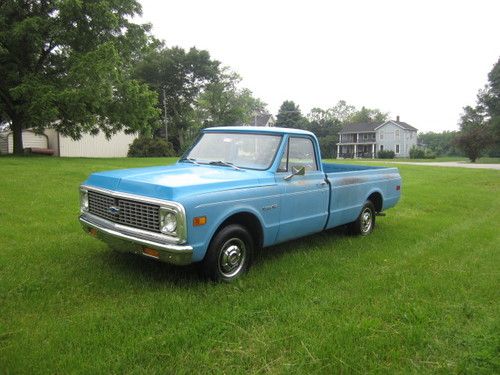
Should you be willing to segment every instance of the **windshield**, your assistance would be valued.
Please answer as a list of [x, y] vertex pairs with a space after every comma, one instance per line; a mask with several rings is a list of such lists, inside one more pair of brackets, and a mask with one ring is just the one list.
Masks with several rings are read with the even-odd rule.
[[243, 133], [204, 133], [188, 154], [183, 157], [180, 161], [185, 161], [202, 164], [213, 164], [260, 170], [268, 169], [271, 165], [282, 137], [278, 135], [270, 135]]

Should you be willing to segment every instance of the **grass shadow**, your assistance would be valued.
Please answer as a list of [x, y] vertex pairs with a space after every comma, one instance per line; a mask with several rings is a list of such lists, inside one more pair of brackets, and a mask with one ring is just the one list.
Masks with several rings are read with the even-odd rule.
[[99, 252], [99, 260], [103, 266], [109, 268], [111, 273], [116, 273], [124, 277], [130, 278], [131, 281], [136, 281], [141, 283], [162, 284], [169, 283], [178, 286], [187, 286], [195, 284], [204, 280], [199, 272], [196, 264], [181, 266], [173, 265], [161, 262], [138, 255], [129, 253], [122, 253], [108, 248], [106, 251]]
[[[125, 279], [129, 279], [131, 283], [148, 283], [152, 285], [163, 285], [167, 283], [174, 286], [178, 286], [184, 288], [194, 287], [200, 283], [207, 283], [211, 282], [201, 275], [199, 268], [199, 264], [194, 264], [183, 266], [179, 266], [161, 262], [131, 253], [123, 253], [109, 249], [97, 253], [96, 256], [101, 269], [105, 269], [109, 270], [109, 274], [115, 274], [119, 277]], [[285, 256], [304, 251], [307, 249], [312, 251], [316, 248], [320, 248], [323, 243], [340, 239], [347, 236], [346, 231], [344, 227], [338, 227], [319, 233], [286, 242], [259, 250], [255, 253], [253, 266], [258, 266], [265, 263], [272, 262]]]
[[341, 226], [307, 236], [285, 242], [258, 250], [255, 255], [254, 260], [254, 264], [257, 265], [277, 259], [281, 258], [284, 256], [304, 251], [306, 249], [310, 249], [319, 247], [327, 241], [331, 241], [348, 236], [345, 226]]

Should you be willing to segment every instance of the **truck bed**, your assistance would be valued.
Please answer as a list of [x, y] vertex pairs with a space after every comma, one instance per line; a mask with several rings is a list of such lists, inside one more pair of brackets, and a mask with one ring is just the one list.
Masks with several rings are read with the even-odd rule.
[[357, 165], [348, 164], [326, 163], [322, 163], [323, 167], [323, 171], [328, 174], [329, 173], [349, 172], [353, 171], [370, 170], [382, 169], [386, 169], [386, 167], [371, 166]]
[[330, 192], [331, 192], [329, 212], [330, 214], [326, 228], [330, 228], [352, 222], [356, 219], [364, 203], [373, 194], [378, 195], [382, 198], [381, 206], [376, 208], [379, 212], [394, 206], [400, 198], [400, 191], [401, 179], [397, 168], [389, 167], [370, 166], [343, 164], [327, 163], [323, 163], [323, 170], [331, 187]]

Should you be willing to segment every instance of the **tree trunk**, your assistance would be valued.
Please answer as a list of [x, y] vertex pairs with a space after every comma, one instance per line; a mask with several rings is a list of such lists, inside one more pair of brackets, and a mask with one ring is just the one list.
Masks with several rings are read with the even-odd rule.
[[184, 129], [180, 128], [178, 130], [178, 134], [180, 149], [183, 150], [184, 148]]
[[12, 121], [12, 125], [11, 123], [13, 134], [13, 151], [14, 155], [23, 155], [24, 153], [23, 147], [22, 132], [22, 123], [19, 118], [13, 118]]

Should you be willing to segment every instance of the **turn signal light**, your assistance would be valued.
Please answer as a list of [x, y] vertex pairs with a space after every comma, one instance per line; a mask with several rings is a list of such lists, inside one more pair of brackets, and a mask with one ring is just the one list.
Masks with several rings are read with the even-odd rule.
[[202, 216], [200, 217], [195, 217], [193, 220], [193, 226], [201, 226], [206, 224], [207, 223], [207, 219], [206, 216]]
[[400, 185], [397, 185], [396, 188], [397, 191], [401, 190], [400, 189]]
[[154, 249], [145, 247], [143, 249], [143, 253], [150, 256], [155, 258], [159, 258], [159, 254], [160, 255], [158, 251]]

